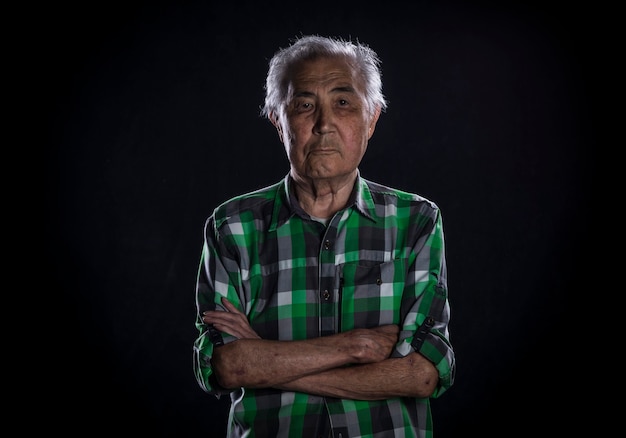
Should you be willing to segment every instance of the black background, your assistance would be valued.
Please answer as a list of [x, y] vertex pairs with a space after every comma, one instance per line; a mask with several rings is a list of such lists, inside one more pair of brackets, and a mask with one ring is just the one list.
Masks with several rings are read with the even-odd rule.
[[406, 190], [417, 192], [437, 202], [444, 214], [452, 312], [451, 333], [458, 360], [457, 380], [451, 390], [433, 402], [436, 437], [548, 436], [552, 432], [587, 428], [586, 419], [575, 416], [573, 387], [560, 374], [575, 341], [580, 314], [574, 311], [573, 291], [584, 288], [584, 243], [591, 238], [588, 220], [592, 178], [592, 149], [595, 143], [594, 40], [586, 30], [595, 20], [588, 12], [554, 3], [442, 2], [251, 2], [151, 1], [107, 2], [98, 1], [38, 7], [32, 24], [36, 63], [48, 73], [38, 80], [46, 149], [44, 239], [37, 256], [49, 267], [46, 302], [59, 306], [49, 338], [55, 365], [44, 378], [55, 418], [46, 428], [70, 431], [127, 432], [156, 436], [224, 436], [227, 402], [202, 393], [192, 374], [192, 343], [196, 336], [194, 291], [204, 220], [225, 199], [275, 182], [287, 173], [288, 163], [273, 126], [259, 116], [268, 59], [295, 36], [312, 33], [358, 39], [370, 45], [382, 58], [384, 90], [390, 106], [380, 119], [361, 168], [364, 177]]

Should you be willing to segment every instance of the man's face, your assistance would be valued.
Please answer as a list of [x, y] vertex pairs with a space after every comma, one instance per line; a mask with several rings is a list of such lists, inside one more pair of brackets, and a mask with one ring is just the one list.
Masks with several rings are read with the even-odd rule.
[[321, 58], [301, 63], [294, 69], [289, 86], [289, 102], [285, 111], [272, 119], [277, 128], [291, 164], [292, 175], [298, 179], [312, 180], [333, 179], [341, 179], [354, 174], [366, 150], [369, 139], [373, 133], [380, 111], [370, 114], [366, 105], [361, 81], [345, 60], [337, 58]]

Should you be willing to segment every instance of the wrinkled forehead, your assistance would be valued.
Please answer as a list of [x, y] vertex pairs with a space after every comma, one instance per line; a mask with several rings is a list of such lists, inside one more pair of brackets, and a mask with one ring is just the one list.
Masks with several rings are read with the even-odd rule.
[[335, 56], [318, 56], [316, 57], [300, 61], [292, 66], [289, 72], [288, 79], [288, 86], [290, 90], [324, 87], [350, 87], [362, 92], [364, 88], [363, 81], [357, 70], [345, 57]]

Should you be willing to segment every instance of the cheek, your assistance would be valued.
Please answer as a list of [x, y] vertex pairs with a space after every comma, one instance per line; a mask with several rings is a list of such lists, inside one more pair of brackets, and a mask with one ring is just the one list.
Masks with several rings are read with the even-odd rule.
[[368, 127], [364, 125], [359, 123], [352, 126], [350, 130], [346, 132], [344, 137], [346, 144], [350, 144], [351, 148], [360, 149], [364, 147], [368, 140], [369, 134]]
[[291, 150], [297, 149], [297, 146], [300, 140], [301, 136], [296, 132], [292, 130], [286, 132], [285, 145], [285, 147]]
[[309, 140], [312, 135], [311, 128], [302, 124], [295, 124], [290, 125], [288, 133], [288, 139], [291, 148], [299, 149], [299, 146], [305, 145]]

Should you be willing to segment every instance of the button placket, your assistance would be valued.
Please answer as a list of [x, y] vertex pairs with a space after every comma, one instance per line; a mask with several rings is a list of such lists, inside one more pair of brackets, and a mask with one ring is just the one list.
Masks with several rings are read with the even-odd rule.
[[333, 334], [337, 332], [337, 306], [335, 294], [335, 289], [336, 273], [337, 267], [335, 264], [335, 239], [337, 232], [335, 217], [326, 230], [321, 243], [319, 255], [320, 267], [319, 288], [320, 312], [320, 332], [322, 336]]

